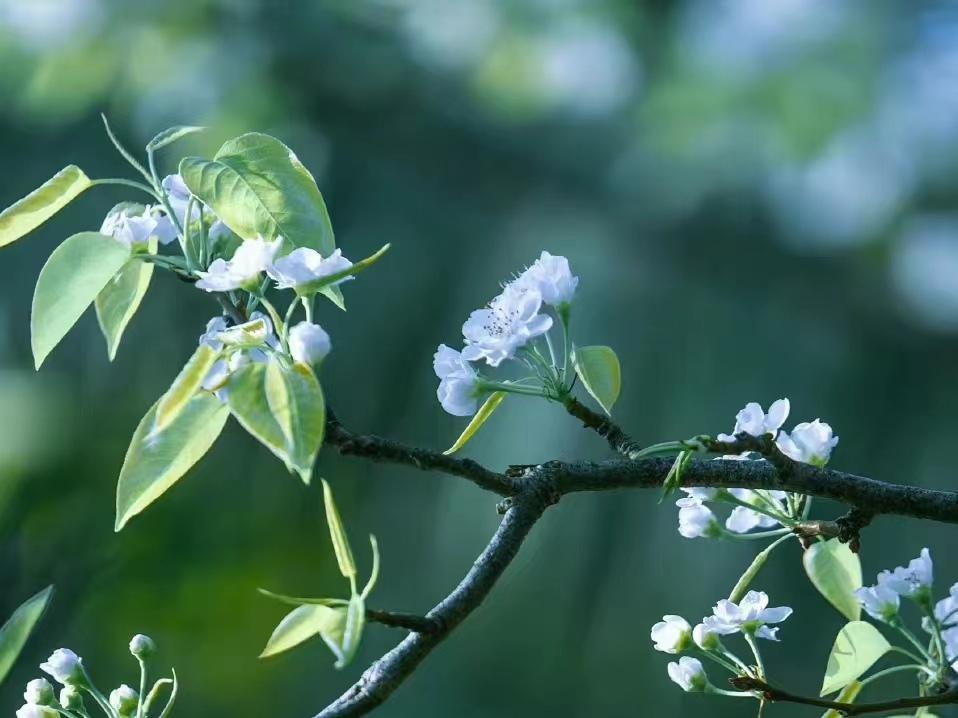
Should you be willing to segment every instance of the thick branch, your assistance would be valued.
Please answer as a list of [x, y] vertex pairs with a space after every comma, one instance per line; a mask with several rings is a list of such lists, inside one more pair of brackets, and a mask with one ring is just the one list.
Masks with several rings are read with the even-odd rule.
[[958, 703], [958, 689], [952, 687], [941, 693], [925, 696], [918, 696], [873, 703], [844, 703], [793, 694], [773, 686], [761, 680], [750, 677], [731, 678], [732, 685], [740, 690], [752, 690], [762, 693], [765, 700], [772, 702], [787, 702], [835, 710], [849, 716], [896, 711], [909, 711], [914, 708], [954, 704]]
[[398, 628], [420, 633], [433, 633], [438, 631], [441, 627], [438, 621], [420, 615], [376, 610], [366, 608], [366, 619], [389, 627]]
[[490, 542], [455, 590], [428, 613], [426, 619], [435, 622], [439, 629], [430, 633], [412, 633], [393, 649], [371, 665], [357, 682], [338, 699], [318, 714], [315, 718], [341, 718], [364, 715], [385, 701], [414, 670], [425, 657], [483, 601], [496, 582], [516, 555], [523, 541], [547, 506], [547, 499], [537, 492], [529, 490], [515, 496]]
[[341, 454], [357, 456], [379, 462], [403, 464], [425, 471], [438, 471], [470, 480], [480, 487], [503, 496], [515, 494], [515, 484], [510, 478], [486, 468], [474, 460], [457, 458], [437, 452], [411, 446], [373, 435], [354, 434], [341, 425], [332, 410], [328, 410], [325, 443], [336, 447]]

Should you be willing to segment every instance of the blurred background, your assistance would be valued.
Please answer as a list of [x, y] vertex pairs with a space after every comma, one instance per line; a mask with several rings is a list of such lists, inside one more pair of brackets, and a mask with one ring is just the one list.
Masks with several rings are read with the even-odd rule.
[[[70, 162], [97, 178], [131, 174], [104, 136], [98, 113], [105, 112], [128, 147], [142, 147], [156, 132], [172, 124], [206, 124], [210, 131], [163, 151], [163, 171], [172, 171], [181, 154], [211, 154], [228, 137], [253, 129], [277, 135], [297, 152], [324, 192], [343, 253], [356, 259], [391, 241], [388, 258], [347, 289], [348, 314], [324, 304], [319, 320], [333, 335], [335, 350], [322, 369], [328, 399], [349, 427], [442, 449], [464, 428], [437, 405], [430, 356], [439, 342], [457, 344], [462, 320], [544, 249], [567, 256], [581, 279], [574, 318], [576, 342], [611, 344], [624, 362], [624, 389], [616, 417], [644, 443], [728, 430], [745, 401], [791, 397], [794, 421], [824, 417], [842, 438], [831, 464], [884, 480], [955, 489], [953, 467], [958, 355], [958, 2], [841, 0], [348, 0], [271, 2], [267, 0], [0, 0], [0, 205], [7, 206]], [[12, 715], [37, 664], [61, 644], [77, 650], [105, 690], [136, 677], [125, 643], [136, 631], [151, 634], [183, 680], [176, 715], [312, 716], [403, 634], [371, 625], [355, 663], [340, 674], [319, 639], [270, 661], [256, 658], [285, 608], [255, 593], [258, 586], [298, 595], [342, 595], [316, 486], [306, 489], [233, 423], [196, 470], [118, 536], [112, 532], [115, 482], [133, 427], [180, 368], [216, 307], [209, 297], [159, 273], [112, 366], [91, 311], [36, 374], [29, 350], [29, 305], [38, 271], [56, 244], [75, 231], [97, 228], [110, 206], [133, 195], [99, 187], [1, 255], [0, 280], [0, 615], [52, 581], [58, 587], [53, 605], [0, 694], [0, 714]], [[570, 496], [547, 514], [491, 597], [380, 711], [384, 716], [509, 716], [751, 715], [755, 706], [685, 695], [665, 678], [666, 656], [652, 652], [648, 628], [665, 612], [700, 618], [733, 584], [757, 546], [679, 538], [674, 507], [649, 492]], [[368, 567], [363, 535], [375, 532], [384, 551], [382, 576], [372, 606], [423, 613], [456, 584], [496, 527], [495, 498], [458, 479], [340, 458], [331, 451], [321, 454], [317, 474], [330, 478], [361, 562]], [[771, 671], [793, 687], [814, 694], [840, 618], [808, 585], [795, 547], [777, 553], [756, 584], [797, 611], [766, 651]], [[507, 403], [464, 453], [496, 467], [552, 458], [607, 458], [606, 445], [553, 405], [519, 399]], [[864, 535], [865, 580], [932, 547], [941, 593], [958, 577], [953, 528], [882, 517]], [[841, 508], [818, 503], [820, 517], [834, 516]], [[769, 715], [811, 714], [775, 705]]]

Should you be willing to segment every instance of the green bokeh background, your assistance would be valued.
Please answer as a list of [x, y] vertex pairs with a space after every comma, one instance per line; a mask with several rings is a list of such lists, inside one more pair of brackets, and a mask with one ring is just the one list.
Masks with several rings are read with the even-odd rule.
[[[347, 289], [349, 313], [324, 306], [319, 318], [336, 345], [322, 372], [328, 398], [348, 426], [435, 448], [448, 446], [464, 425], [436, 403], [430, 357], [438, 342], [456, 343], [462, 320], [543, 249], [568, 256], [581, 281], [574, 316], [576, 341], [615, 346], [625, 371], [617, 419], [645, 443], [728, 429], [744, 401], [791, 397], [794, 421], [823, 417], [841, 436], [833, 466], [908, 484], [952, 489], [958, 342], [958, 6], [953, 2], [867, 0], [591, 0], [301, 0], [0, 0], [0, 205], [7, 205], [71, 162], [98, 178], [130, 173], [106, 139], [97, 113], [106, 112], [126, 144], [137, 148], [169, 124], [204, 124], [210, 130], [163, 153], [166, 172], [182, 153], [213, 153], [223, 140], [251, 128], [280, 136], [318, 177], [344, 254], [356, 259], [391, 241], [389, 257]], [[206, 295], [159, 273], [112, 366], [92, 315], [84, 317], [37, 375], [29, 353], [29, 303], [37, 273], [54, 246], [73, 231], [96, 228], [123, 191], [98, 188], [0, 256], [0, 604], [3, 615], [49, 582], [57, 584], [56, 600], [0, 694], [0, 714], [12, 715], [35, 665], [61, 644], [79, 651], [104, 690], [136, 678], [125, 644], [136, 631], [151, 634], [183, 680], [177, 716], [312, 716], [403, 634], [372, 625], [353, 665], [339, 673], [319, 640], [267, 662], [256, 658], [284, 608], [256, 594], [258, 585], [293, 594], [332, 595], [343, 591], [323, 521], [319, 485], [306, 489], [234, 424], [196, 470], [118, 536], [112, 532], [114, 483], [133, 427], [185, 361], [215, 306]], [[753, 705], [684, 695], [665, 678], [666, 657], [651, 650], [647, 629], [665, 612], [697, 618], [729, 590], [755, 546], [679, 538], [674, 507], [648, 492], [571, 496], [549, 511], [491, 597], [379, 712], [386, 716], [517, 716], [752, 715]], [[460, 480], [337, 457], [323, 452], [316, 472], [332, 482], [360, 560], [368, 568], [363, 535], [374, 531], [383, 547], [383, 571], [373, 606], [422, 613], [453, 588], [496, 527], [495, 498]], [[815, 692], [840, 617], [811, 590], [790, 545], [768, 565], [756, 585], [797, 610], [766, 653], [772, 675], [805, 692]], [[505, 405], [465, 452], [490, 465], [608, 456], [604, 444], [555, 407], [519, 398]], [[941, 592], [958, 577], [953, 528], [882, 517], [864, 535], [865, 576], [932, 548]], [[815, 715], [775, 705], [769, 715]]]

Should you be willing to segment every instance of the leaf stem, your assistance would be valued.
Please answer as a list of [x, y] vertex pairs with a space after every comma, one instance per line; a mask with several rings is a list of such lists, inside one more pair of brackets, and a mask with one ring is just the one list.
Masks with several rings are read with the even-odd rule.
[[158, 201], [161, 201], [159, 195], [149, 186], [140, 182], [123, 178], [100, 178], [91, 180], [91, 186], [114, 185], [121, 185], [135, 188], [149, 194]]

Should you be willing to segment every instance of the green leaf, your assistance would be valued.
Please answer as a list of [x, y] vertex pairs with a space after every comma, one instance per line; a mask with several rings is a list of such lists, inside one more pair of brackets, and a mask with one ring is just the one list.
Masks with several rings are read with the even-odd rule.
[[120, 270], [95, 297], [95, 308], [98, 322], [107, 344], [109, 360], [113, 361], [125, 329], [138, 309], [149, 287], [154, 269], [153, 263], [133, 258], [126, 262]]
[[824, 696], [839, 690], [856, 680], [889, 650], [891, 646], [881, 633], [872, 624], [862, 621], [852, 621], [841, 629], [836, 638], [830, 654], [820, 695]]
[[160, 399], [156, 409], [155, 418], [155, 424], [152, 430], [154, 434], [161, 432], [174, 421], [190, 400], [201, 388], [203, 381], [221, 353], [206, 344], [200, 344], [177, 376], [168, 390]]
[[851, 621], [857, 621], [861, 614], [861, 606], [854, 592], [862, 586], [862, 571], [859, 557], [845, 544], [834, 538], [827, 541], [814, 543], [803, 555], [803, 563], [808, 577], [817, 590], [841, 613]]
[[193, 466], [211, 447], [221, 432], [229, 415], [227, 408], [214, 395], [204, 392], [193, 397], [171, 423], [161, 433], [154, 432], [158, 402], [146, 414], [137, 427], [126, 455], [117, 486], [116, 531], [120, 531], [132, 517], [141, 512], [167, 490]]
[[35, 365], [38, 370], [48, 355], [131, 256], [130, 249], [114, 239], [96, 232], [83, 232], [70, 237], [53, 251], [40, 273], [34, 294], [31, 318], [31, 337]]
[[[855, 681], [851, 681], [836, 697], [836, 702], [845, 703], [853, 703], [864, 686], [861, 682]], [[821, 718], [842, 718], [844, 714], [834, 710], [828, 710], [823, 714]], [[899, 718], [905, 718], [900, 716]]]
[[378, 580], [380, 568], [380, 555], [378, 547], [378, 542], [373, 534], [369, 535], [372, 553], [372, 566], [370, 576], [360, 596], [365, 600], [370, 594], [374, 588]]
[[53, 586], [51, 585], [31, 597], [17, 608], [0, 630], [0, 684], [4, 680], [22, 650], [35, 626], [42, 616], [52, 596]]
[[347, 537], [328, 482], [324, 478], [322, 481], [325, 512], [330, 534], [340, 571], [344, 577], [352, 579], [357, 573], [355, 563]]
[[146, 149], [149, 152], [153, 152], [169, 145], [184, 137], [194, 133], [200, 132], [206, 129], [205, 127], [195, 126], [173, 126], [159, 133], [147, 144]]
[[346, 278], [353, 277], [369, 268], [379, 260], [389, 250], [391, 245], [387, 243], [372, 255], [354, 263], [346, 269], [298, 286], [294, 289], [299, 296], [310, 296], [325, 289], [332, 287]]
[[305, 483], [309, 483], [313, 463], [321, 445], [325, 429], [325, 406], [321, 389], [311, 369], [302, 365], [268, 368], [279, 360], [271, 356], [269, 363], [252, 363], [244, 366], [230, 377], [227, 387], [227, 400], [231, 411], [245, 429], [285, 463], [289, 471], [297, 471]]
[[502, 391], [498, 391], [491, 394], [475, 414], [459, 437], [452, 446], [442, 453], [448, 455], [452, 454], [463, 448], [474, 435], [491, 416], [499, 406], [506, 396], [506, 392]]
[[322, 605], [332, 607], [344, 606], [348, 605], [349, 601], [345, 599], [329, 598], [319, 598], [297, 597], [276, 593], [259, 587], [258, 591], [263, 595], [289, 605]]
[[352, 661], [360, 643], [365, 623], [365, 603], [363, 597], [355, 593], [351, 598], [346, 611], [346, 618], [341, 645], [341, 653], [335, 665], [336, 669], [342, 669]]
[[326, 297], [338, 308], [343, 311], [346, 311], [345, 300], [340, 287], [337, 285], [332, 286], [326, 286], [319, 290], [319, 293]]
[[346, 622], [346, 610], [316, 604], [298, 606], [284, 617], [273, 632], [259, 657], [264, 658], [288, 650], [318, 634], [326, 640], [327, 636], [332, 639], [336, 647], [337, 659], [341, 657], [340, 647]]
[[226, 142], [211, 161], [195, 157], [183, 158], [178, 170], [191, 192], [207, 204], [228, 227], [245, 240], [261, 235], [269, 241], [281, 235], [294, 247], [311, 247], [327, 257], [336, 248], [332, 227], [324, 201], [314, 179], [288, 147], [278, 140], [265, 134], [249, 133]]
[[90, 186], [91, 181], [78, 166], [70, 165], [59, 172], [41, 186], [0, 213], [0, 248], [24, 236], [44, 223]]
[[611, 415], [611, 411], [620, 393], [621, 387], [621, 370], [618, 358], [613, 350], [606, 346], [589, 346], [576, 348], [573, 359], [576, 372], [589, 394], [597, 401], [607, 414]]

